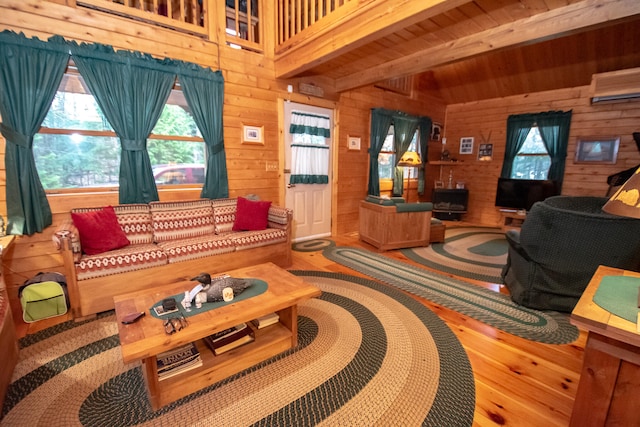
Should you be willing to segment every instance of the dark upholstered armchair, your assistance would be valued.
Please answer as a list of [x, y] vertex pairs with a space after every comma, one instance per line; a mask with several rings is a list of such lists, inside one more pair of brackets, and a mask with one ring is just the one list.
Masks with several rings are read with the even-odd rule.
[[640, 220], [611, 215], [600, 210], [608, 199], [597, 197], [556, 196], [534, 204], [520, 230], [511, 230], [506, 233], [509, 246], [507, 263], [502, 272], [502, 278], [509, 291], [514, 302], [530, 308], [571, 312], [598, 266], [603, 265], [638, 271], [640, 264]]

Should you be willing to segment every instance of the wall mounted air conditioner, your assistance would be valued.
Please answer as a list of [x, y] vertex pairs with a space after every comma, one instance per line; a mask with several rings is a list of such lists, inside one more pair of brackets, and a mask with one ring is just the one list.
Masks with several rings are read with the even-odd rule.
[[592, 104], [608, 101], [618, 101], [636, 98], [640, 98], [640, 68], [633, 68], [604, 73], [596, 74], [592, 75], [590, 94]]

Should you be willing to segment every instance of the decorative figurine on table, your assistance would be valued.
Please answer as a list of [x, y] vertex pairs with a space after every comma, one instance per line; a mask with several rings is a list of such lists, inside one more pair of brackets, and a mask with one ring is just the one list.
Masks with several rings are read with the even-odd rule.
[[217, 277], [212, 279], [210, 273], [202, 273], [191, 279], [200, 283], [194, 290], [200, 288], [195, 295], [195, 302], [197, 307], [205, 302], [230, 301], [234, 296], [238, 295], [248, 288], [250, 284], [248, 280], [237, 278], [233, 278], [227, 275]]

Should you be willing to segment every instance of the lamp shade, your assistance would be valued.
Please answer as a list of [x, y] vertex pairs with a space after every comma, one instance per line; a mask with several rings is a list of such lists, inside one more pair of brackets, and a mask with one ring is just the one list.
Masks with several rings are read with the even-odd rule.
[[403, 154], [398, 164], [398, 166], [403, 167], [413, 167], [421, 165], [421, 160], [419, 154], [416, 152], [410, 152], [408, 151]]
[[602, 208], [605, 212], [616, 215], [635, 218], [640, 218], [640, 168], [638, 168], [634, 174], [624, 183]]

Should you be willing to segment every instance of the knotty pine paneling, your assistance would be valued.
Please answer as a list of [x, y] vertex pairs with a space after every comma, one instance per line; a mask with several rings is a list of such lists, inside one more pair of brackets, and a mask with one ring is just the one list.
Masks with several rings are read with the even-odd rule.
[[[578, 87], [447, 106], [446, 121], [443, 135], [448, 138], [446, 147], [453, 156], [463, 162], [452, 168], [455, 182], [464, 181], [469, 191], [469, 202], [468, 213], [462, 217], [467, 221], [489, 225], [499, 225], [501, 220], [498, 209], [494, 206], [497, 181], [501, 171], [506, 141], [506, 122], [509, 115], [540, 112], [553, 110], [572, 111], [572, 117], [562, 194], [566, 195], [605, 196], [608, 188], [606, 180], [609, 175], [640, 164], [640, 154], [632, 137], [632, 132], [640, 131], [640, 101], [630, 100], [616, 103], [591, 105], [588, 96], [589, 86]], [[617, 163], [613, 165], [601, 164], [574, 164], [577, 140], [582, 136], [620, 136], [621, 140]], [[482, 135], [489, 137], [494, 146], [493, 160], [488, 162], [477, 161], [478, 144], [482, 143]], [[461, 137], [474, 137], [473, 155], [459, 155], [459, 142]], [[448, 179], [448, 168], [444, 166], [444, 180]]]

